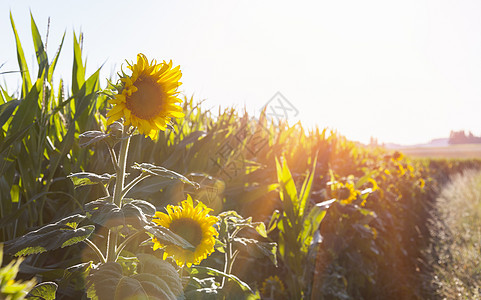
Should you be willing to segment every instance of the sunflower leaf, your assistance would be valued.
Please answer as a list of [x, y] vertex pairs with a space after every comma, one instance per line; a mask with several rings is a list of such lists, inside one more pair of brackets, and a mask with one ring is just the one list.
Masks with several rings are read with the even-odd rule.
[[92, 234], [95, 229], [95, 225], [89, 225], [77, 228], [79, 222], [86, 218], [85, 216], [77, 214], [65, 218], [55, 223], [44, 226], [37, 230], [28, 233], [20, 237], [5, 243], [5, 252], [17, 256], [24, 256], [66, 247], [80, 242], [88, 238]]
[[123, 205], [128, 204], [133, 205], [137, 207], [142, 210], [143, 213], [148, 216], [154, 216], [156, 211], [156, 207], [150, 203], [146, 201], [142, 200], [137, 200], [129, 198], [123, 198], [122, 201]]
[[173, 180], [180, 180], [181, 182], [189, 184], [196, 188], [196, 189], [200, 187], [200, 185], [199, 184], [188, 179], [184, 176], [171, 170], [167, 169], [163, 167], [154, 165], [149, 163], [145, 163], [137, 164], [139, 163], [134, 163], [134, 164], [131, 168], [139, 170], [143, 172], [146, 172], [152, 175], [156, 176], [165, 177], [169, 178]]
[[87, 172], [80, 172], [78, 173], [74, 173], [67, 176], [67, 177], [71, 179], [75, 187], [79, 187], [81, 186], [99, 184], [97, 183], [107, 184], [111, 179], [115, 177], [115, 175], [108, 174], [106, 173], [101, 175], [93, 173]]
[[167, 228], [160, 226], [144, 226], [144, 229], [159, 241], [162, 245], [175, 245], [190, 251], [194, 251], [195, 247], [189, 242], [180, 236], [174, 233]]
[[[85, 210], [88, 218], [95, 223], [109, 228], [119, 226], [131, 225], [135, 228], [140, 229], [149, 223], [150, 216], [146, 216], [143, 210], [148, 210], [145, 203], [130, 202], [125, 204], [120, 208], [115, 204], [107, 200], [100, 199], [90, 202], [85, 205]], [[151, 213], [151, 207], [149, 211]]]
[[141, 273], [146, 273], [155, 275], [161, 278], [168, 286], [171, 291], [176, 295], [181, 295], [183, 292], [183, 288], [180, 277], [175, 268], [171, 264], [152, 255], [140, 253], [136, 255], [139, 260]]
[[26, 297], [26, 299], [31, 300], [55, 300], [56, 296], [56, 291], [58, 287], [58, 285], [54, 282], [44, 282], [37, 285], [30, 291]]
[[176, 273], [174, 268], [170, 264], [155, 262], [152, 258], [148, 258], [148, 263], [154, 263], [157, 268], [156, 274], [143, 272], [135, 275], [127, 276], [122, 275], [122, 266], [115, 262], [109, 262], [92, 269], [87, 279], [86, 288], [87, 286], [87, 296], [91, 299], [99, 299], [97, 300], [111, 299], [184, 299], [182, 285], [179, 276], [175, 277], [169, 277], [169, 281], [165, 281], [166, 275]]

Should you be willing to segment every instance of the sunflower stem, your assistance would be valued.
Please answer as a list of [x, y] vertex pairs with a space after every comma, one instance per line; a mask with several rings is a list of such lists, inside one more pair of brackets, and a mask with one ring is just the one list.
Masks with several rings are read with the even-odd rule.
[[[230, 274], [231, 265], [232, 255], [232, 248], [231, 237], [232, 237], [229, 233], [226, 240], [225, 263], [224, 268], [224, 273], [226, 274]], [[226, 278], [227, 277], [223, 277], [222, 279], [221, 288], [223, 288], [225, 286]]]
[[[122, 191], [124, 187], [125, 175], [125, 168], [127, 159], [128, 151], [130, 140], [130, 136], [127, 132], [128, 129], [126, 125], [123, 131], [119, 155], [117, 161], [118, 165], [116, 169], [116, 174], [115, 185], [113, 195], [112, 202], [119, 207], [121, 207], [122, 195]], [[107, 242], [107, 261], [115, 261], [117, 257], [116, 252], [118, 235], [116, 230], [110, 229]]]

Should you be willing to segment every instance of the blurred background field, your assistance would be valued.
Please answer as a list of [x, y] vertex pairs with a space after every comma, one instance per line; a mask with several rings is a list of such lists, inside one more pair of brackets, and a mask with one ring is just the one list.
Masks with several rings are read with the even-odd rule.
[[400, 150], [406, 155], [410, 157], [417, 158], [434, 158], [457, 159], [481, 159], [481, 144], [459, 144], [455, 145], [451, 145], [440, 147], [404, 147]]

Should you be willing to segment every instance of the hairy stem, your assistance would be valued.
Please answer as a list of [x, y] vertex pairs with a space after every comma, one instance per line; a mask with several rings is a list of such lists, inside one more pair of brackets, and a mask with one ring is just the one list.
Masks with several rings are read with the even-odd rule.
[[[117, 161], [115, 185], [113, 194], [112, 201], [115, 204], [119, 207], [121, 207], [122, 195], [122, 191], [124, 187], [125, 175], [125, 170], [130, 140], [130, 135], [126, 132], [128, 127], [124, 127], [124, 131], [122, 137], [119, 155]], [[107, 243], [107, 261], [115, 261], [117, 257], [116, 253], [117, 243], [117, 238], [118, 236], [117, 231], [111, 229], [109, 231]]]

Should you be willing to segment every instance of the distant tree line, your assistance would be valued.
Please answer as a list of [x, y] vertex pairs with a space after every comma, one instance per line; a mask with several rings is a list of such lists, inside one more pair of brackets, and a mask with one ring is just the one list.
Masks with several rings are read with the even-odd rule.
[[481, 143], [481, 137], [478, 137], [474, 135], [470, 132], [466, 135], [465, 131], [463, 130], [461, 131], [451, 131], [448, 143], [451, 144], [462, 144], [477, 143]]

